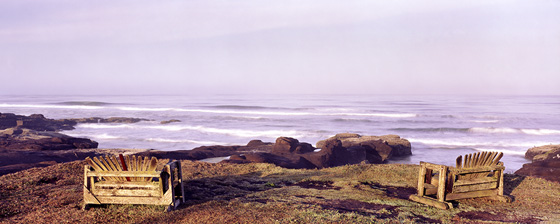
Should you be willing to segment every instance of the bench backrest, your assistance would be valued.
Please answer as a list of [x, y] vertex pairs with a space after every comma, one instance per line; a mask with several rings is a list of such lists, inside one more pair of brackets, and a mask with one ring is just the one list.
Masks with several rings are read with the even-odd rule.
[[140, 156], [136, 157], [135, 155], [129, 156], [130, 155], [125, 156], [119, 155], [119, 158], [113, 155], [114, 156], [105, 156], [93, 157], [92, 160], [89, 156], [85, 159], [88, 164], [97, 172], [118, 172], [124, 174], [131, 174], [131, 176], [118, 176], [104, 177], [108, 180], [119, 181], [151, 181], [152, 178], [146, 177], [134, 177], [133, 173], [138, 172], [155, 171], [157, 167], [157, 159], [154, 157], [144, 157]]

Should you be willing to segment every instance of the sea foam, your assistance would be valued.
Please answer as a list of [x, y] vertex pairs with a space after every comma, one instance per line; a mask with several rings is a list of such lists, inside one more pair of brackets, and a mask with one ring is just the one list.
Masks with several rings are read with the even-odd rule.
[[512, 128], [484, 128], [476, 127], [474, 128], [470, 128], [469, 131], [474, 132], [480, 133], [499, 134], [518, 134], [537, 135], [560, 135], [560, 130], [546, 129], [534, 129]]
[[4, 103], [0, 105], [1, 108], [34, 108], [55, 109], [76, 109], [93, 110], [106, 108], [102, 106], [98, 106], [78, 105], [58, 105], [38, 104], [8, 104]]

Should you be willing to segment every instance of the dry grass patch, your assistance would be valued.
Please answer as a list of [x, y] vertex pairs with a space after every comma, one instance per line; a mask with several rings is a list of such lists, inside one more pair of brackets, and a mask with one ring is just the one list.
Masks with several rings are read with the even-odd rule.
[[[60, 164], [43, 168], [35, 168], [8, 175], [0, 176], [0, 222], [10, 223], [73, 222], [112, 223], [116, 222], [129, 223], [342, 223], [473, 223], [486, 222], [490, 223], [513, 222], [532, 223], [544, 221], [559, 222], [560, 184], [541, 179], [509, 175], [505, 175], [505, 193], [515, 198], [510, 204], [481, 199], [460, 200], [452, 210], [441, 210], [407, 200], [409, 194], [415, 194], [418, 166], [395, 164], [371, 165], [364, 164], [343, 166], [334, 168], [305, 170], [287, 169], [268, 164], [213, 164], [201, 162], [182, 161], [187, 203], [172, 212], [164, 212], [166, 206], [122, 205], [95, 206], [86, 212], [80, 209], [82, 201], [83, 162], [75, 162]], [[168, 161], [161, 160], [160, 167]]]

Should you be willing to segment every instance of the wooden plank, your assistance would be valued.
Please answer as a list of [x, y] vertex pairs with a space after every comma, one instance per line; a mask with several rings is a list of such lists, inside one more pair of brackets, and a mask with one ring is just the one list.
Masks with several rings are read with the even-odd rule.
[[498, 164], [500, 160], [503, 156], [503, 154], [501, 151], [496, 158], [494, 160], [492, 164]]
[[[143, 171], [142, 168], [142, 156], [137, 156], [136, 159], [136, 170], [139, 171]], [[142, 179], [140, 178], [136, 178], [136, 181], [141, 181]]]
[[[110, 157], [111, 159], [118, 171], [124, 171], [124, 169], [121, 165], [120, 161], [118, 160], [116, 156], [114, 156], [114, 155]], [[121, 177], [121, 180], [126, 181], [124, 180], [128, 180], [128, 177]]]
[[126, 165], [129, 171], [132, 171], [131, 159], [129, 155], [126, 155], [125, 157]]
[[134, 190], [128, 189], [101, 189], [97, 188], [95, 191], [95, 195], [98, 196], [119, 196], [140, 197], [159, 197], [159, 192], [157, 188], [156, 190], [150, 189], [132, 189]]
[[480, 177], [482, 178], [470, 179], [461, 179], [456, 181], [454, 185], [455, 186], [460, 186], [477, 184], [490, 183], [496, 183], [498, 182], [498, 178], [490, 177]]
[[100, 202], [102, 204], [140, 204], [161, 205], [168, 205], [172, 202], [167, 201], [162, 198], [158, 197], [127, 197], [107, 196], [98, 196], [97, 198]]
[[432, 184], [426, 184], [424, 185], [425, 189], [424, 195], [436, 195], [438, 191], [437, 186], [436, 186]]
[[93, 157], [93, 161], [101, 168], [101, 171], [109, 171], [109, 169], [104, 165], [106, 164], [102, 163], [98, 157]]
[[498, 170], [497, 172], [499, 173], [498, 190], [498, 194], [499, 196], [503, 196], [503, 191], [504, 185], [503, 180], [504, 174], [503, 170]]
[[[136, 178], [153, 177], [159, 177], [161, 173], [162, 172], [156, 171], [103, 171], [99, 172], [95, 171], [88, 172], [88, 177], [92, 176], [97, 177], [132, 177]], [[117, 181], [119, 180], [113, 179], [113, 181]]]
[[149, 166], [149, 160], [148, 156], [145, 156], [142, 164], [142, 171], [147, 171]]
[[99, 188], [130, 188], [135, 188], [142, 189], [140, 188], [151, 189], [158, 189], [160, 185], [156, 182], [147, 182], [117, 181], [104, 181], [96, 183], [96, 187]]
[[83, 195], [83, 199], [85, 204], [101, 204], [101, 203], [97, 198], [96, 196], [91, 193], [91, 192], [86, 189], [84, 189]]
[[494, 190], [488, 190], [478, 191], [459, 193], [453, 193], [447, 194], [445, 199], [446, 201], [453, 200], [463, 199], [470, 198], [485, 197], [495, 195], [497, 195], [497, 191], [496, 189]]
[[86, 157], [85, 160], [90, 166], [94, 168], [94, 170], [99, 171], [103, 171], [103, 169], [96, 164], [90, 157]]
[[480, 162], [481, 152], [477, 152], [479, 153], [476, 153], [472, 156], [474, 157], [473, 159], [473, 163], [472, 167], [476, 167], [478, 166]]
[[447, 202], [441, 202], [431, 198], [416, 195], [412, 194], [414, 195], [410, 195], [409, 198], [410, 200], [418, 202], [424, 204], [436, 207], [437, 208], [443, 209], [448, 210], [446, 209], [452, 208], [452, 204]]
[[425, 180], [424, 182], [428, 184], [431, 184], [432, 182], [432, 178], [433, 170], [431, 169], [425, 169]]
[[477, 167], [471, 168], [453, 169], [454, 173], [458, 175], [465, 174], [481, 172], [487, 172], [497, 170], [502, 170], [506, 168], [504, 166], [496, 165], [495, 166]]
[[418, 183], [417, 192], [418, 196], [422, 196], [426, 193], [424, 191], [425, 187], [425, 183], [426, 177], [425, 179], [426, 171], [426, 164], [422, 162], [421, 161], [420, 166], [418, 178]]
[[[110, 156], [106, 156], [105, 159], [109, 165], [111, 167], [112, 171], [122, 171], [118, 165], [119, 164], [115, 164]], [[120, 177], [116, 179], [122, 180], [126, 180], [125, 179], [124, 177]]]
[[445, 183], [447, 172], [447, 167], [442, 167], [439, 171], [439, 181], [438, 186], [437, 197], [440, 202], [443, 202], [445, 198]]
[[110, 166], [107, 167], [110, 168], [111, 171], [119, 171], [113, 163], [109, 156], [105, 156], [105, 158], [101, 157], [100, 156], [101, 160], [105, 159], [103, 160], [107, 162], [106, 163]]
[[466, 192], [483, 190], [496, 189], [498, 188], [498, 183], [496, 182], [491, 182], [489, 183], [484, 183], [468, 185], [458, 186], [453, 186], [453, 190], [452, 191], [453, 193], [457, 193]]
[[443, 167], [447, 167], [444, 165], [435, 164], [431, 163], [425, 162], [420, 162], [421, 166], [423, 163], [424, 165], [427, 169], [438, 170], [442, 168]]
[[142, 162], [142, 156], [138, 156], [137, 158], [136, 156], [136, 163], [135, 165], [136, 171], [142, 171], [141, 166], [142, 168], [141, 160]]
[[107, 171], [115, 171], [107, 161], [101, 156], [98, 157], [101, 162], [102, 162], [105, 167], [106, 167]]
[[485, 162], [484, 165], [486, 166], [490, 166], [495, 164], [492, 164], [493, 161], [497, 154], [497, 152], [491, 152], [488, 157], [487, 157]]
[[[101, 171], [109, 171], [109, 167], [108, 169], [103, 162], [102, 163], [98, 157], [93, 157], [93, 159], [98, 166], [99, 167], [101, 168]], [[110, 180], [118, 180], [115, 178], [111, 177], [107, 177], [109, 181]]]
[[[147, 169], [147, 171], [155, 171], [157, 167], [157, 158], [153, 157], [152, 156], [149, 164], [149, 165]], [[152, 178], [147, 178], [146, 181], [151, 181]]]
[[[131, 159], [130, 162], [131, 163], [129, 169], [131, 171], [138, 171], [137, 166], [137, 161], [136, 161], [137, 159], [135, 155], [133, 155], [129, 158]], [[137, 181], [139, 180], [135, 177], [130, 179], [132, 179], [132, 181]]]
[[[123, 171], [127, 171], [128, 170], [125, 159], [124, 158], [122, 154], [119, 154], [119, 158], [122, 168]], [[125, 177], [127, 181], [131, 181], [130, 177]]]
[[456, 163], [456, 168], [462, 168], [462, 157], [461, 154], [458, 158], [457, 156]]

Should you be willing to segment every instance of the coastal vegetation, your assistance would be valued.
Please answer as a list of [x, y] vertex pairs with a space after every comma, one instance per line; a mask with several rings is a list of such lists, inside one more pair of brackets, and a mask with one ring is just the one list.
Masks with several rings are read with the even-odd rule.
[[[441, 210], [408, 200], [409, 195], [416, 193], [418, 165], [390, 164], [359, 164], [320, 169], [289, 169], [263, 163], [236, 164], [224, 163], [210, 163], [186, 160], [181, 160], [187, 202], [174, 211], [165, 212], [165, 206], [129, 205], [116, 205], [94, 206], [88, 210], [82, 210], [83, 167], [86, 163], [82, 161], [67, 162], [40, 168], [33, 168], [0, 176], [0, 222], [11, 223], [58, 223], [69, 222], [116, 223], [332, 223], [482, 223], [518, 222], [523, 223], [554, 222], [560, 220], [558, 209], [560, 202], [560, 184], [538, 178], [506, 174], [504, 193], [515, 199], [511, 204], [482, 199], [468, 199], [456, 201], [452, 210]], [[162, 166], [169, 160], [161, 159], [158, 166]]]

